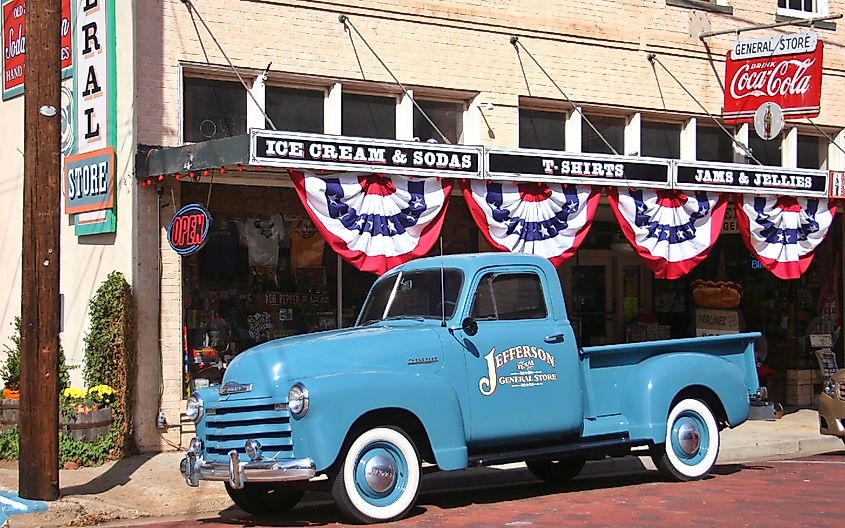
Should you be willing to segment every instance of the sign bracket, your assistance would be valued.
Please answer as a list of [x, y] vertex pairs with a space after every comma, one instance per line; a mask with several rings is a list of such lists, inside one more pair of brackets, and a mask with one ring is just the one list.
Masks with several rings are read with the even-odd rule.
[[721, 35], [730, 34], [738, 35], [743, 32], [789, 26], [800, 26], [809, 25], [811, 28], [815, 22], [829, 21], [842, 18], [843, 14], [839, 14], [803, 19], [799, 19], [769, 24], [749, 26], [738, 28], [703, 32], [699, 34], [699, 39], [703, 41], [707, 38]]

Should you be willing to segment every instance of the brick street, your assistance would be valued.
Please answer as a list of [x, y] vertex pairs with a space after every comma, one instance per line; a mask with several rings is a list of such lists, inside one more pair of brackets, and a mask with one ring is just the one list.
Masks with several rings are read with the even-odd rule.
[[[841, 491], [845, 485], [845, 451], [793, 460], [778, 460], [755, 463], [718, 465], [710, 479], [688, 483], [664, 482], [656, 472], [643, 469], [633, 472], [583, 475], [566, 487], [553, 488], [534, 480], [524, 468], [501, 470], [484, 469], [465, 472], [457, 477], [440, 474], [428, 475], [418, 505], [408, 518], [390, 525], [397, 527], [545, 526], [602, 527], [614, 525], [659, 527], [695, 525], [699, 527], [745, 526], [770, 528], [821, 525], [845, 515]], [[244, 514], [234, 507], [222, 512], [219, 517], [205, 517], [192, 522], [183, 519], [143, 525], [149, 528], [200, 526], [207, 528], [241, 526], [258, 527], [332, 525], [347, 526], [325, 492], [308, 495], [304, 502], [289, 514], [262, 519]]]

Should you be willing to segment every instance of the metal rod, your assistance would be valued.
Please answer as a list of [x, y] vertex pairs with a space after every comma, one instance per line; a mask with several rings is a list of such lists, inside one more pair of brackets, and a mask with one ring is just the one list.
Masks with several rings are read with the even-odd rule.
[[831, 15], [819, 17], [804, 19], [799, 19], [770, 24], [749, 26], [738, 28], [703, 32], [699, 34], [699, 39], [703, 40], [710, 37], [727, 34], [738, 34], [743, 32], [787, 26], [811, 25], [816, 22], [832, 20], [842, 18], [843, 14]]

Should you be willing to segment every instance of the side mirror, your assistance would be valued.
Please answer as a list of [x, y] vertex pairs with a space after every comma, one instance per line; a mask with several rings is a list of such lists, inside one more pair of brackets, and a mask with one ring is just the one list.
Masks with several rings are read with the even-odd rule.
[[478, 325], [475, 319], [471, 317], [466, 317], [462, 322], [461, 328], [463, 332], [469, 336], [473, 336], [477, 334], [478, 330]]

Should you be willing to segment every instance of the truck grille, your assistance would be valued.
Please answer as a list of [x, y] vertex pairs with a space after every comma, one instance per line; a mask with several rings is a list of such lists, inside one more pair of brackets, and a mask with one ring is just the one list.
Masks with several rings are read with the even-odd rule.
[[290, 423], [290, 413], [286, 404], [258, 404], [242, 401], [218, 402], [215, 407], [206, 408], [206, 433], [205, 444], [206, 460], [225, 459], [229, 451], [233, 450], [241, 454], [245, 453], [244, 442], [250, 438], [261, 442], [263, 458], [274, 459], [293, 458], [293, 446]]

